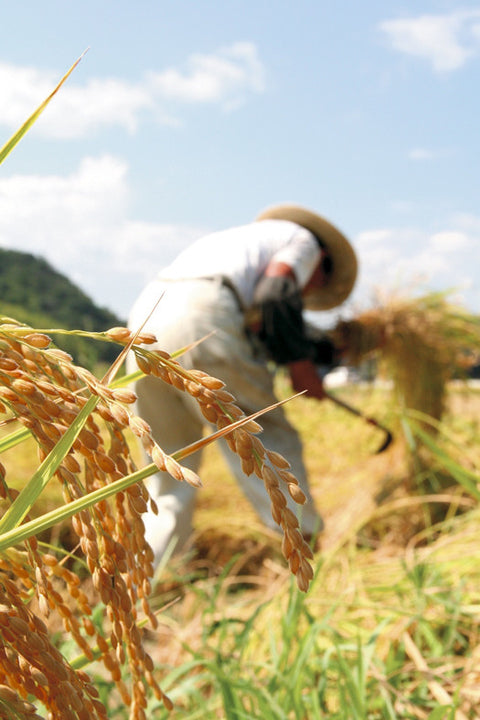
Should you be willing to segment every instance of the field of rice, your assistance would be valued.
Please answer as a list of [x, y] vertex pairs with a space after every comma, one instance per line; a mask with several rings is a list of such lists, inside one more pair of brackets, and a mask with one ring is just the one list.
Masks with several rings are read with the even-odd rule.
[[452, 386], [447, 389], [445, 431], [428, 463], [411, 453], [388, 389], [365, 386], [345, 387], [338, 393], [394, 428], [395, 442], [383, 453], [377, 455], [379, 432], [334, 406], [301, 399], [286, 407], [292, 419], [302, 431], [314, 495], [327, 524], [314, 558], [315, 580], [307, 594], [297, 593], [280, 554], [280, 541], [262, 528], [223, 465], [215, 448], [208, 449], [196, 517], [196, 555], [172, 561], [158, 584], [157, 606], [173, 601], [160, 617], [161, 639], [152, 638], [156, 654], [177, 684], [167, 691], [178, 704], [179, 717], [221, 717], [314, 718], [478, 718], [480, 663], [478, 620], [480, 609], [480, 577], [477, 502], [454, 477], [458, 464], [477, 474], [480, 460], [478, 445], [480, 394], [473, 388]]
[[[325, 530], [313, 549], [302, 539], [285, 507], [284, 492], [299, 495], [295, 478], [285, 468], [285, 460], [264, 448], [255, 420], [246, 418], [220, 380], [181, 368], [174, 356], [147, 352], [154, 338], [115, 327], [94, 337], [119, 345], [118, 363], [97, 377], [52, 344], [47, 331], [27, 327], [8, 318], [0, 318], [0, 715], [7, 720], [143, 720], [172, 718], [246, 720], [404, 720], [471, 720], [480, 717], [480, 557], [478, 535], [480, 488], [479, 389], [452, 381], [478, 359], [480, 343], [479, 319], [449, 305], [441, 294], [417, 298], [393, 298], [335, 328], [335, 341], [349, 348], [348, 362], [355, 365], [374, 361], [381, 383], [352, 385], [336, 390], [345, 400], [390, 429], [395, 440], [382, 454], [376, 452], [385, 439], [382, 431], [328, 400], [319, 403], [300, 397], [284, 407], [302, 435], [313, 495], [325, 519]], [[145, 542], [142, 515], [154, 507], [141, 481], [158, 468], [197, 487], [201, 478], [181, 465], [186, 449], [167, 456], [132, 408], [135, 396], [116, 375], [133, 344], [141, 370], [194, 396], [208, 419], [265, 486], [280, 533], [265, 531], [228, 473], [214, 445], [199, 437], [204, 457], [192, 545], [188, 553], [168, 559], [153, 579], [153, 553]], [[0, 164], [11, 153], [80, 61], [76, 62], [49, 96], [0, 150]], [[139, 470], [138, 440], [150, 454], [153, 464]], [[290, 395], [283, 376], [277, 378], [280, 398]]]
[[[133, 393], [111, 374], [100, 380], [51, 345], [46, 334], [9, 322], [0, 326], [0, 367], [3, 422], [0, 428], [2, 515], [0, 519], [0, 708], [5, 718], [167, 718], [281, 718], [298, 720], [368, 718], [476, 718], [479, 704], [480, 640], [478, 631], [480, 573], [478, 537], [480, 391], [471, 383], [447, 379], [446, 366], [458, 355], [478, 348], [475, 321], [433, 298], [390, 307], [340, 331], [355, 333], [360, 362], [367, 330], [382, 338], [376, 381], [347, 385], [330, 391], [392, 432], [393, 442], [381, 453], [385, 432], [328, 399], [321, 402], [302, 397], [287, 402], [284, 409], [301, 434], [313, 494], [326, 526], [312, 553], [283, 514], [278, 482], [262, 461], [255, 470], [264, 481], [282, 532], [266, 531], [230, 476], [215, 444], [198, 443], [204, 454], [191, 549], [169, 559], [152, 580], [152, 554], [144, 542], [141, 516], [150, 502], [139, 483], [156, 465], [138, 471], [140, 439], [157, 464], [192, 485], [199, 481], [181, 466], [182, 451], [167, 457], [151, 438], [148, 427], [131, 412]], [[185, 370], [166, 354], [155, 355], [138, 349], [143, 369], [193, 395], [216, 411], [219, 433], [238, 418], [232, 447], [245, 459], [266, 457], [255, 423], [244, 421], [230, 394], [214, 379]], [[418, 351], [408, 373], [404, 365], [413, 354], [389, 352], [407, 326]], [[115, 328], [97, 337], [127, 348], [134, 339], [126, 329]], [[434, 308], [428, 334], [421, 323], [418, 337], [412, 332], [411, 314], [423, 317]], [[291, 390], [281, 372], [277, 378], [278, 398], [287, 398]], [[408, 323], [399, 321], [408, 306]], [[135, 339], [149, 346], [150, 336]]]

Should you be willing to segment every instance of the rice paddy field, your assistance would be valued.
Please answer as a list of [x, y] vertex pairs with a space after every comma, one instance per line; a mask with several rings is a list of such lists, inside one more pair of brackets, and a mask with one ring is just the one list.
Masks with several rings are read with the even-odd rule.
[[[359, 366], [374, 360], [380, 382], [347, 386], [337, 391], [344, 399], [389, 428], [395, 439], [383, 453], [376, 452], [384, 439], [382, 431], [328, 400], [319, 403], [300, 397], [284, 407], [303, 437], [313, 496], [326, 521], [319, 542], [311, 548], [297, 531], [295, 518], [285, 510], [285, 492], [299, 498], [298, 487], [283, 458], [263, 447], [256, 418], [246, 418], [221, 380], [183, 369], [174, 356], [148, 351], [155, 338], [116, 327], [94, 335], [98, 341], [118, 344], [118, 362], [97, 376], [76, 365], [60, 347], [53, 347], [47, 330], [30, 328], [10, 318], [0, 318], [0, 716], [1, 720], [143, 720], [172, 718], [246, 720], [395, 720], [399, 719], [470, 720], [480, 717], [480, 560], [478, 527], [480, 516], [479, 389], [454, 379], [479, 360], [480, 321], [436, 294], [413, 298], [388, 298], [335, 328], [334, 341], [348, 349], [348, 363]], [[199, 437], [204, 459], [192, 545], [188, 552], [168, 559], [153, 578], [153, 553], [144, 540], [143, 513], [155, 509], [141, 481], [158, 468], [196, 487], [201, 480], [181, 464], [190, 447], [166, 456], [147, 424], [131, 410], [136, 397], [117, 373], [132, 348], [142, 371], [194, 396], [218, 437], [225, 435], [247, 470], [256, 473], [268, 492], [279, 533], [265, 531], [231, 479], [213, 443]], [[0, 150], [0, 164], [11, 153], [80, 61], [76, 61], [51, 94]], [[153, 464], [139, 470], [139, 440], [150, 455]], [[278, 376], [278, 395], [283, 399], [290, 394], [283, 375]]]
[[[480, 557], [478, 535], [480, 390], [472, 383], [448, 381], [442, 389], [442, 414], [437, 419], [401, 405], [393, 382], [351, 383], [331, 391], [391, 429], [394, 440], [384, 452], [376, 453], [385, 438], [382, 431], [332, 403], [299, 398], [285, 404], [285, 411], [302, 434], [314, 498], [326, 523], [310, 563], [314, 574], [307, 592], [299, 591], [282, 551], [281, 535], [264, 529], [227, 470], [215, 444], [205, 447], [191, 550], [166, 562], [149, 588], [148, 607], [141, 592], [137, 600], [145, 615], [135, 632], [132, 625], [112, 631], [123, 619], [110, 610], [112, 600], [95, 581], [95, 563], [89, 563], [93, 534], [64, 518], [37, 533], [35, 544], [25, 552], [4, 541], [1, 566], [3, 594], [0, 618], [3, 635], [0, 692], [0, 708], [5, 718], [85, 717], [77, 697], [48, 716], [33, 678], [44, 673], [50, 693], [60, 696], [74, 681], [49, 677], [39, 661], [8, 633], [7, 618], [33, 622], [19, 607], [30, 608], [44, 617], [45, 629], [59, 665], [75, 669], [96, 701], [94, 718], [277, 718], [306, 720], [318, 718], [454, 718], [480, 718]], [[38, 442], [27, 438], [2, 452], [6, 501], [30, 483], [38, 464]], [[65, 499], [59, 484], [51, 480], [31, 509], [31, 518], [55, 511]], [[54, 568], [53, 556], [70, 576], [60, 589], [60, 569], [41, 592], [29, 578], [36, 567]], [[146, 685], [134, 704], [127, 688], [139, 668], [129, 655], [141, 655], [140, 646], [145, 649], [143, 672], [135, 682]], [[12, 698], [11, 647], [29, 660], [16, 666], [19, 705]], [[5, 593], [15, 572], [24, 585], [24, 591], [9, 609]], [[137, 438], [127, 426], [125, 449], [139, 464]], [[289, 397], [289, 385], [281, 374], [277, 382], [279, 398]], [[8, 423], [0, 429], [4, 440], [17, 431]], [[118, 666], [106, 661], [115, 645]], [[86, 600], [79, 606], [74, 600], [80, 591]], [[153, 692], [150, 674], [162, 689]], [[42, 591], [54, 595], [42, 604]], [[84, 620], [88, 608], [93, 630]], [[128, 653], [117, 651], [123, 641]], [[41, 566], [40, 555], [50, 558]]]
[[[215, 448], [209, 449], [196, 520], [198, 555], [172, 563], [159, 583], [158, 604], [175, 601], [161, 616], [162, 641], [156, 647], [157, 656], [177, 685], [167, 689], [172, 699], [178, 698], [178, 717], [275, 718], [471, 718], [480, 717], [480, 658], [478, 624], [480, 609], [480, 573], [478, 539], [478, 503], [453, 476], [459, 466], [478, 473], [478, 456], [480, 392], [473, 387], [453, 385], [447, 391], [444, 438], [436, 437], [435, 458], [418, 457], [408, 444], [388, 388], [364, 385], [344, 387], [338, 393], [394, 428], [395, 441], [383, 454], [374, 454], [382, 434], [333, 405], [301, 399], [286, 407], [293, 421], [302, 432], [314, 496], [325, 518], [325, 530], [313, 561], [316, 576], [307, 594], [301, 593], [294, 586], [280, 552], [279, 540], [266, 533], [228, 475]], [[185, 572], [194, 582], [184, 583]]]

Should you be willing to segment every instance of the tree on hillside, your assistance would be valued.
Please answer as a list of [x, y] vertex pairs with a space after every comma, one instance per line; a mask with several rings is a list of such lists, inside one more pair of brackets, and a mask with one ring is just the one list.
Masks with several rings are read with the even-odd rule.
[[[13, 317], [18, 321], [47, 328], [77, 329], [88, 331], [102, 331], [111, 327], [125, 324], [115, 314], [104, 308], [100, 308], [84, 293], [65, 276], [53, 269], [45, 259], [30, 254], [6, 249], [0, 249], [0, 314]], [[118, 352], [118, 347], [105, 343], [92, 343], [89, 339], [64, 337], [55, 339], [61, 347], [71, 353], [77, 361], [90, 366], [98, 361], [111, 362]]]

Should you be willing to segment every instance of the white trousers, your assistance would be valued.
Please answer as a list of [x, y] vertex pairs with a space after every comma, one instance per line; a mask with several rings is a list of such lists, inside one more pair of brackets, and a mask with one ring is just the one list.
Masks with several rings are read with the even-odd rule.
[[[238, 405], [247, 415], [277, 402], [273, 388], [273, 377], [263, 357], [258, 359], [243, 327], [243, 317], [233, 293], [216, 278], [183, 281], [155, 281], [148, 285], [134, 306], [129, 321], [130, 328], [135, 331], [144, 321], [160, 298], [160, 302], [144, 328], [157, 336], [159, 349], [172, 352], [212, 334], [179, 359], [184, 367], [202, 370], [224, 381], [229, 392], [235, 396]], [[201, 438], [206, 421], [193, 398], [154, 377], [146, 376], [136, 383], [137, 403], [136, 412], [148, 422], [156, 440], [165, 452], [171, 453]], [[197, 490], [185, 483], [176, 481], [166, 473], [158, 472], [146, 481], [150, 493], [157, 503], [159, 515], [149, 514], [145, 517], [146, 536], [154, 552], [157, 565], [170, 544], [177, 550], [183, 546], [192, 532], [192, 518]], [[266, 448], [279, 452], [289, 461], [308, 502], [300, 507], [289, 498], [289, 506], [299, 517], [302, 529], [306, 534], [316, 534], [324, 525], [315, 508], [308, 485], [299, 436], [287, 419], [281, 407], [262, 415], [259, 421], [263, 428], [260, 438]], [[278, 529], [271, 516], [270, 501], [261, 481], [256, 475], [244, 476], [239, 460], [224, 441], [219, 441], [222, 452], [239, 485], [261, 519], [270, 528]], [[198, 473], [201, 459], [199, 452], [181, 462]], [[129, 358], [128, 368], [131, 372], [135, 367], [134, 358]]]

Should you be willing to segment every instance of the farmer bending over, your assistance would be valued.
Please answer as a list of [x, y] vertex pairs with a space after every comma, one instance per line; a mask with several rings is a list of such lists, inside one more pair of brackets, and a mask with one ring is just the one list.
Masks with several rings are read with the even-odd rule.
[[[293, 205], [279, 205], [266, 210], [253, 223], [210, 234], [198, 240], [185, 250], [146, 287], [134, 305], [129, 321], [131, 330], [139, 329], [160, 298], [162, 298], [143, 329], [156, 335], [159, 349], [173, 352], [209, 335], [179, 359], [184, 368], [201, 370], [222, 380], [247, 416], [277, 402], [273, 388], [272, 362], [287, 367], [294, 391], [306, 391], [307, 396], [322, 399], [324, 391], [317, 369], [319, 348], [307, 335], [301, 310], [328, 310], [341, 304], [352, 291], [357, 271], [356, 256], [348, 240], [326, 220], [310, 211]], [[137, 411], [150, 425], [155, 439], [166, 453], [171, 453], [199, 439], [206, 421], [193, 398], [155, 377], [147, 376], [136, 382]], [[179, 550], [191, 535], [196, 490], [188, 484], [178, 482], [165, 473], [159, 472], [147, 480], [148, 489], [158, 506], [159, 515], [149, 514], [145, 516], [146, 536], [155, 553], [157, 564], [171, 540]], [[292, 501], [290, 507], [299, 516], [302, 533], [307, 536], [316, 535], [324, 525], [314, 505], [308, 484], [299, 436], [287, 419], [281, 407], [262, 416], [262, 441], [266, 448], [279, 452], [288, 459], [308, 502], [300, 508]], [[270, 501], [261, 481], [254, 475], [244, 476], [239, 458], [220, 440], [220, 447], [241, 488], [265, 525], [278, 529], [271, 516]], [[181, 462], [197, 472], [201, 454], [195, 453]], [[334, 348], [323, 344], [322, 364], [331, 364]]]

